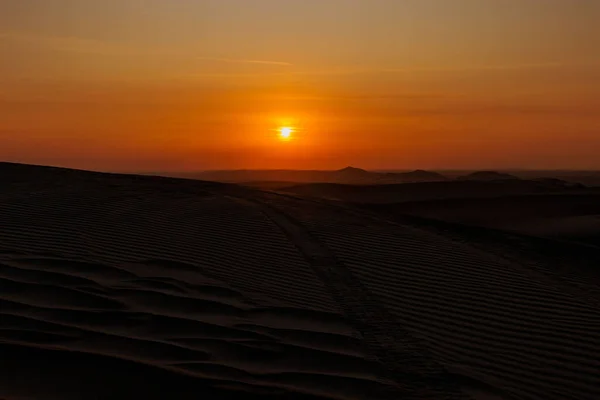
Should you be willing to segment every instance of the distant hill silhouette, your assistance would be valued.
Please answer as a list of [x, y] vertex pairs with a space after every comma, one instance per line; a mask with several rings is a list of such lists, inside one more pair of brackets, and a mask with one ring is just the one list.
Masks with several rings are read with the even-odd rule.
[[362, 169], [349, 166], [342, 169], [332, 172], [329, 179], [331, 179], [336, 182], [361, 183], [369, 183], [376, 179], [377, 179], [377, 173], [370, 172]]
[[352, 174], [357, 175], [355, 174], [364, 175], [371, 174], [371, 173], [363, 169], [350, 166], [344, 168], [337, 171], [336, 172], [343, 174]]
[[242, 183], [257, 182], [279, 182], [302, 183], [333, 183], [366, 185], [373, 184], [388, 184], [445, 181], [449, 179], [439, 173], [421, 170], [406, 172], [383, 173], [369, 171], [359, 168], [349, 166], [338, 170], [236, 170], [210, 171], [191, 173], [168, 174], [170, 176], [224, 182]]
[[333, 183], [363, 185], [399, 184], [406, 183], [468, 181], [483, 181], [494, 182], [498, 181], [539, 180], [549, 179], [553, 180], [555, 186], [568, 186], [568, 183], [581, 183], [587, 186], [600, 186], [600, 171], [523, 171], [510, 173], [487, 170], [477, 171], [443, 171], [437, 172], [424, 170], [404, 171], [371, 171], [351, 166], [336, 170], [220, 170], [185, 172], [160, 172], [144, 173], [144, 175], [152, 175], [243, 184], [258, 187], [273, 188], [291, 186], [295, 184], [312, 183]]
[[422, 170], [416, 170], [410, 172], [394, 174], [397, 175], [401, 175], [404, 181], [408, 183], [427, 182], [434, 182], [445, 181], [449, 179], [440, 173]]
[[510, 174], [493, 171], [477, 171], [464, 176], [460, 176], [456, 179], [459, 180], [484, 181], [505, 180], [519, 180], [520, 178], [516, 176]]

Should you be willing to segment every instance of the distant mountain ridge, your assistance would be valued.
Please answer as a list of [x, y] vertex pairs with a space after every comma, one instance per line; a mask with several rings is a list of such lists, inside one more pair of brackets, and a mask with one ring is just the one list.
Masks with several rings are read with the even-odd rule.
[[403, 172], [383, 172], [369, 171], [356, 167], [348, 166], [338, 170], [221, 170], [187, 173], [168, 174], [168, 176], [214, 181], [236, 183], [261, 182], [319, 183], [357, 184], [361, 185], [380, 184], [418, 183], [425, 182], [441, 182], [454, 180], [461, 181], [490, 181], [517, 180], [522, 179], [512, 174], [493, 171], [478, 171], [457, 177], [453, 179], [437, 172], [417, 169], [413, 171]]
[[482, 181], [505, 180], [519, 180], [520, 178], [516, 176], [506, 173], [502, 173], [494, 171], [477, 171], [466, 175], [457, 177], [457, 180], [463, 180]]
[[450, 178], [436, 172], [417, 170], [408, 172], [386, 173], [369, 171], [359, 168], [349, 166], [342, 169], [336, 170], [231, 170], [170, 174], [170, 176], [215, 181], [240, 183], [260, 181], [283, 181], [299, 183], [312, 183], [316, 182], [323, 183], [366, 184], [385, 184], [425, 182], [446, 181]]

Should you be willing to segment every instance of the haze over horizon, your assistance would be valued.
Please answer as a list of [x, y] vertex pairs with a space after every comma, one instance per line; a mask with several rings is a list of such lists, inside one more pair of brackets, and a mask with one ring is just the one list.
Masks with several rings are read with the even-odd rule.
[[[592, 0], [454, 0], [324, 0], [320, 2], [263, 0], [214, 0], [173, 2], [166, 0], [25, 0], [0, 3], [0, 160], [104, 170], [313, 169], [338, 169], [350, 165], [366, 169], [600, 169], [600, 57], [597, 53], [600, 35], [600, 2]], [[292, 127], [290, 138], [281, 136], [277, 130]]]

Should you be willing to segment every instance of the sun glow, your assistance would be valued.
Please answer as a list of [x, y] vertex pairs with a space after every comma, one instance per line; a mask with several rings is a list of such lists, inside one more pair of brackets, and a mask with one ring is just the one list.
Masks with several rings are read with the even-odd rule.
[[279, 135], [281, 139], [288, 140], [292, 137], [292, 132], [293, 134], [294, 130], [292, 127], [282, 127], [277, 131], [279, 131]]

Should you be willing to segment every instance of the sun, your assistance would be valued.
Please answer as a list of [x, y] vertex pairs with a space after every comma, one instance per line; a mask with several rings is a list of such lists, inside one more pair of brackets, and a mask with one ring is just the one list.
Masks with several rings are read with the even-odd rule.
[[282, 127], [277, 131], [279, 131], [279, 135], [281, 139], [287, 140], [291, 138], [294, 131], [295, 130], [291, 127]]

